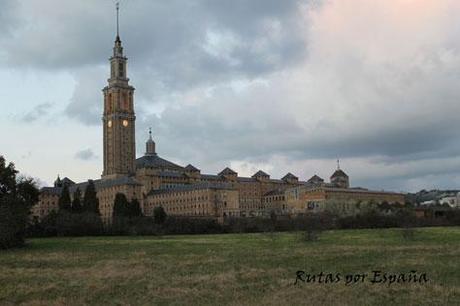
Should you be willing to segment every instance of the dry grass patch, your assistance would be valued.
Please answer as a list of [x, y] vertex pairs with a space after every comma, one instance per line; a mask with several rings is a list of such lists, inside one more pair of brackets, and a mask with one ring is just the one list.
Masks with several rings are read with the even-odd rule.
[[[372, 305], [460, 305], [460, 228], [435, 228], [431, 229], [421, 229], [415, 241], [404, 241], [398, 230], [363, 230], [323, 232], [319, 241], [311, 243], [300, 241], [297, 233], [276, 233], [273, 239], [265, 234], [256, 234], [162, 237], [111, 237], [34, 239], [30, 242], [31, 248], [0, 253], [0, 305], [11, 304], [38, 305], [105, 305], [109, 304], [126, 305], [190, 304], [203, 305]], [[430, 282], [422, 285], [412, 284], [375, 285], [365, 283], [348, 286], [342, 283], [334, 284], [302, 284], [294, 286], [296, 270], [331, 273], [368, 273], [377, 268], [387, 272], [407, 272], [415, 267], [417, 271], [427, 273]]]

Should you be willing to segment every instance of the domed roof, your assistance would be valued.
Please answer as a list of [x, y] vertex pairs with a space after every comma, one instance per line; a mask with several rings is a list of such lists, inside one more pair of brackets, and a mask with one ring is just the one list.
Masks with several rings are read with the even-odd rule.
[[136, 166], [138, 169], [141, 168], [156, 168], [182, 171], [185, 169], [184, 168], [180, 166], [162, 158], [157, 155], [146, 155], [137, 159], [136, 160]]
[[155, 143], [152, 138], [151, 136], [150, 136], [146, 143], [148, 144], [151, 143]]
[[348, 178], [348, 176], [345, 172], [340, 169], [337, 169], [333, 174], [331, 177], [332, 178], [341, 177]]

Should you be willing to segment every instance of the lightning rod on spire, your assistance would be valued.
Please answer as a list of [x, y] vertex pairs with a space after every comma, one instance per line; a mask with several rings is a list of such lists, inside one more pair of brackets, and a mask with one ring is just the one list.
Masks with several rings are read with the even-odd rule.
[[119, 2], [116, 2], [117, 20], [116, 18], [117, 26], [117, 39], [119, 36]]

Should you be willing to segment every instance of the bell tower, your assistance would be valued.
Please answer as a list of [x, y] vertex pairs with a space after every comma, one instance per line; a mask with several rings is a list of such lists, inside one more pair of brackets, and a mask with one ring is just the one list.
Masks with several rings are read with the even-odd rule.
[[110, 77], [108, 80], [108, 85], [103, 89], [104, 101], [104, 110], [102, 119], [103, 123], [103, 159], [104, 161], [102, 179], [109, 179], [134, 174], [135, 170], [135, 124], [134, 101], [133, 99], [134, 89], [129, 83], [127, 76], [127, 59], [123, 54], [123, 49], [119, 34], [119, 6], [117, 2], [117, 35], [114, 43], [113, 54], [110, 58]]

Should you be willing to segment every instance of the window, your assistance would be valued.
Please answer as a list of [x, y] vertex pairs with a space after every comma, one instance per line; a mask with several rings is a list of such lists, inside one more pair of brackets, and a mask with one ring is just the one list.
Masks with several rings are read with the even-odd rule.
[[119, 77], [123, 77], [124, 75], [124, 66], [122, 62], [119, 62]]

